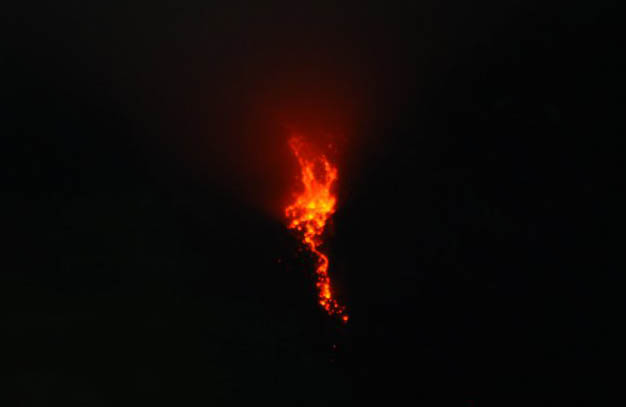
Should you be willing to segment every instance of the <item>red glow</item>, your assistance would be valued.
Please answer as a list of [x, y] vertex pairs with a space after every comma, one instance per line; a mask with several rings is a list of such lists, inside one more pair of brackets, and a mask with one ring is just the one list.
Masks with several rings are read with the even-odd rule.
[[332, 190], [333, 185], [337, 179], [338, 175], [337, 168], [322, 154], [317, 155], [305, 154], [305, 142], [299, 136], [294, 136], [289, 141], [290, 148], [298, 161], [301, 173], [300, 178], [303, 188], [292, 203], [286, 207], [285, 214], [289, 222], [288, 228], [297, 231], [301, 237], [303, 243], [316, 258], [316, 286], [318, 291], [319, 303], [329, 315], [339, 316], [344, 323], [348, 321], [348, 316], [345, 312], [345, 307], [340, 305], [333, 296], [330, 279], [328, 274], [329, 262], [327, 255], [320, 251], [319, 247], [323, 242], [322, 237], [327, 221], [334, 212], [336, 204], [336, 197]]

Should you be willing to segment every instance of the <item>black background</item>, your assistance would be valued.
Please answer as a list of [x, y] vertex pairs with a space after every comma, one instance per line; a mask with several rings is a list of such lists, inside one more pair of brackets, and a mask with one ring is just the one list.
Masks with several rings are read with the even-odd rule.
[[[588, 3], [426, 1], [388, 4], [262, 4], [152, 1], [117, 5], [106, 2], [63, 2], [10, 4], [3, 13], [2, 90], [3, 185], [5, 257], [0, 283], [3, 346], [1, 356], [5, 405], [212, 405], [272, 401], [299, 404], [402, 399], [428, 401], [422, 405], [561, 405], [597, 393], [596, 384], [614, 385], [603, 373], [615, 357], [611, 349], [619, 324], [619, 274], [623, 273], [622, 240], [624, 128], [621, 83], [624, 66], [620, 14], [611, 4]], [[279, 215], [296, 171], [286, 148], [287, 127], [334, 134], [339, 147], [335, 158], [340, 166], [339, 207], [329, 231], [326, 248], [337, 295], [347, 306], [352, 320], [344, 327], [317, 308], [308, 258], [297, 254], [298, 244]]]

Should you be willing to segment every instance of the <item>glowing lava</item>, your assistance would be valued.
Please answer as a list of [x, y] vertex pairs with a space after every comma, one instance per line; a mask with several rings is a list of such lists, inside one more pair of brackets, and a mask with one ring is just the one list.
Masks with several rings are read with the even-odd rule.
[[323, 242], [322, 237], [326, 223], [335, 210], [336, 198], [331, 189], [338, 176], [337, 168], [330, 163], [324, 155], [315, 155], [311, 157], [310, 151], [305, 151], [305, 144], [300, 137], [294, 136], [289, 141], [290, 147], [297, 159], [300, 166], [303, 190], [296, 196], [294, 201], [285, 210], [285, 214], [289, 222], [288, 228], [297, 231], [300, 235], [303, 243], [316, 258], [316, 286], [318, 290], [319, 304], [331, 315], [339, 316], [343, 322], [348, 322], [348, 316], [345, 312], [345, 307], [340, 305], [333, 296], [330, 279], [328, 275], [329, 261], [327, 256], [318, 249]]

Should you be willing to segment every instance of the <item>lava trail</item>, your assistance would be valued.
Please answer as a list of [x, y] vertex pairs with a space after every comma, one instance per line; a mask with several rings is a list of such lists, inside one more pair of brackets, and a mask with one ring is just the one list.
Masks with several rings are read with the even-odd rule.
[[338, 316], [344, 323], [348, 321], [348, 316], [344, 307], [337, 302], [333, 295], [330, 278], [328, 274], [329, 262], [328, 256], [318, 249], [323, 244], [322, 236], [328, 220], [335, 210], [336, 202], [336, 197], [332, 191], [332, 187], [338, 177], [337, 168], [329, 162], [324, 154], [312, 154], [301, 137], [295, 135], [289, 139], [289, 145], [299, 164], [301, 173], [302, 191], [296, 195], [294, 201], [284, 209], [288, 222], [288, 228], [296, 231], [307, 249], [313, 254], [316, 260], [316, 286], [318, 291], [319, 303], [329, 315]]

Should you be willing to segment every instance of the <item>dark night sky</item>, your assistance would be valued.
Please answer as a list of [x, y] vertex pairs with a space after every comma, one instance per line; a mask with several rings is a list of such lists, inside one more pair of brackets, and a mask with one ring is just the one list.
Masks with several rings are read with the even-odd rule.
[[[6, 257], [0, 275], [3, 349], [0, 356], [6, 406], [221, 405], [268, 400], [299, 405], [408, 398], [430, 405], [557, 405], [593, 393], [598, 381], [610, 388], [616, 380], [602, 377], [616, 343], [622, 238], [624, 153], [623, 46], [620, 15], [610, 3], [429, 1], [393, 4], [267, 4], [147, 1], [120, 5], [97, 1], [25, 2], [5, 8], [3, 26], [1, 121], [5, 215]], [[316, 306], [309, 258], [296, 256], [298, 245], [279, 215], [296, 171], [285, 146], [289, 128], [333, 136], [340, 170], [339, 203], [326, 244], [337, 294], [352, 316], [346, 327], [329, 318]]]

